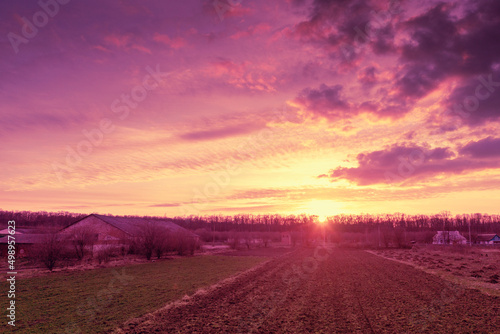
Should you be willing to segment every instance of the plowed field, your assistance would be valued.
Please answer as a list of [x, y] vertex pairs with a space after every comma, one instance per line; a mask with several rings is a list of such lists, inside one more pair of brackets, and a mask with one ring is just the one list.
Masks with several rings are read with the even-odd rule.
[[407, 265], [387, 260], [360, 250], [324, 249], [319, 247], [315, 249], [301, 249], [275, 258], [203, 294], [194, 295], [188, 302], [168, 306], [142, 318], [130, 320], [115, 332], [136, 333], [420, 333], [500, 333], [500, 298], [484, 295], [475, 290], [466, 290]]

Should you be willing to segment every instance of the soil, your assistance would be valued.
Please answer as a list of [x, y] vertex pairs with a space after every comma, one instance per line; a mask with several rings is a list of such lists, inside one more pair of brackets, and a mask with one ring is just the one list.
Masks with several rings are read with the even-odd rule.
[[386, 258], [395, 260], [412, 265], [418, 268], [437, 275], [443, 278], [458, 282], [466, 286], [480, 289], [485, 293], [500, 296], [500, 285], [498, 282], [500, 275], [500, 250], [492, 248], [468, 248], [467, 246], [455, 248], [443, 247], [421, 246], [410, 249], [394, 249], [373, 251], [373, 253]]
[[160, 310], [137, 319], [130, 320], [114, 333], [420, 333], [434, 332], [445, 333], [500, 333], [500, 297], [482, 295], [478, 290], [467, 289], [407, 265], [379, 257], [361, 250], [329, 249], [318, 248], [314, 249], [300, 249], [273, 258], [257, 267], [182, 301], [170, 304]]

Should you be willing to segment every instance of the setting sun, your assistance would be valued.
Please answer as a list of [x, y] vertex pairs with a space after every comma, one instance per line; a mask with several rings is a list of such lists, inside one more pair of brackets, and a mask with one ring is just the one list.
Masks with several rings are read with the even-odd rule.
[[326, 221], [326, 217], [335, 215], [343, 213], [342, 210], [342, 206], [337, 202], [329, 200], [313, 200], [308, 202], [305, 208], [302, 212], [309, 214], [318, 216], [318, 221], [322, 222]]

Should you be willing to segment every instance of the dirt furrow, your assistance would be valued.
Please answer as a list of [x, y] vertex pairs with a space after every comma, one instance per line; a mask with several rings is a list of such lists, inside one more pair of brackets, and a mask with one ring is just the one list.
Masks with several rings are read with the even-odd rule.
[[132, 320], [122, 327], [122, 332], [129, 333], [345, 333], [395, 333], [436, 332], [459, 333], [465, 332], [486, 333], [500, 333], [499, 307], [500, 301], [498, 297], [485, 296], [476, 291], [463, 289], [406, 265], [389, 261], [361, 251], [335, 249], [319, 254], [318, 249], [302, 249], [275, 259], [204, 295], [194, 296], [188, 304], [163, 309], [139, 319]]

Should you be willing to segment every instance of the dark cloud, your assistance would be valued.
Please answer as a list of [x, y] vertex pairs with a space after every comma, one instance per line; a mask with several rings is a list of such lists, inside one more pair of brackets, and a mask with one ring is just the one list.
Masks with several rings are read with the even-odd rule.
[[[437, 89], [442, 83], [451, 78], [458, 83], [450, 103], [462, 102], [470, 80], [474, 81], [476, 76], [481, 75], [485, 76], [497, 70], [500, 58], [500, 1], [488, 0], [439, 3], [417, 15], [408, 12], [409, 5], [399, 2], [391, 5], [387, 2], [381, 2], [364, 0], [350, 1], [337, 1], [315, 0], [312, 5], [309, 19], [296, 25], [295, 34], [303, 41], [314, 44], [324, 49], [328, 55], [335, 54], [355, 67], [368, 52], [376, 54], [394, 54], [400, 64], [387, 95], [376, 103], [370, 102], [377, 106], [371, 111], [379, 116], [396, 118], [403, 116], [410, 111], [417, 102]], [[498, 100], [493, 98], [484, 102], [479, 110], [465, 122], [471, 125], [479, 124], [485, 119], [496, 118], [500, 112], [493, 106], [498, 105]], [[361, 73], [357, 78], [365, 85], [375, 85], [379, 84], [368, 70], [364, 69], [365, 73]], [[446, 126], [447, 131], [458, 128]], [[395, 35], [402, 37], [395, 42]], [[406, 15], [399, 15], [401, 11], [406, 11]]]
[[457, 174], [470, 171], [500, 167], [499, 159], [481, 159], [500, 156], [500, 139], [488, 138], [476, 142], [472, 142], [461, 148], [457, 157], [450, 148], [443, 147], [431, 149], [414, 144], [394, 145], [381, 150], [357, 154], [358, 167], [339, 167], [317, 177], [328, 178], [332, 181], [344, 179], [360, 185], [368, 185], [380, 183], [394, 183], [421, 181], [443, 174]]
[[344, 117], [351, 112], [351, 105], [343, 97], [341, 93], [343, 87], [340, 85], [329, 86], [323, 83], [318, 89], [314, 89], [308, 88], [303, 90], [296, 99], [296, 102], [300, 104], [306, 108], [306, 110], [314, 114], [314, 115], [324, 117], [331, 120], [335, 120]]
[[376, 75], [377, 69], [373, 66], [369, 66], [362, 69], [358, 72], [358, 79], [363, 85], [367, 86], [371, 86], [377, 82], [377, 78]]
[[402, 99], [418, 99], [425, 96], [437, 87], [443, 74], [440, 70], [433, 66], [428, 64], [419, 64], [415, 65], [406, 65], [400, 77], [396, 82], [396, 86], [398, 90], [399, 96]]
[[461, 83], [451, 99], [456, 99], [461, 90], [468, 90], [466, 82], [478, 75], [485, 75], [493, 71], [493, 67], [500, 59], [500, 44], [496, 41], [500, 40], [500, 7], [497, 1], [485, 0], [476, 4], [470, 3], [463, 5], [467, 12], [464, 17], [458, 18], [452, 14], [458, 3], [450, 4], [440, 4], [421, 15], [401, 23], [401, 30], [410, 36], [409, 40], [400, 47], [401, 60], [405, 65], [397, 76], [396, 88], [401, 98], [416, 101], [436, 89], [441, 82], [450, 77], [454, 76], [457, 81]]
[[460, 153], [466, 155], [470, 156], [474, 158], [496, 158], [500, 157], [500, 138], [494, 138], [490, 136], [476, 142], [472, 141], [465, 145], [460, 151]]
[[500, 69], [487, 74], [471, 78], [465, 81], [454, 89], [440, 111], [442, 114], [442, 122], [449, 125], [453, 122], [455, 130], [459, 125], [464, 124], [471, 126], [476, 126], [484, 123], [488, 121], [494, 121], [500, 119]]
[[[368, 44], [373, 39], [372, 35], [376, 35], [378, 31], [374, 22], [378, 18], [372, 13], [378, 13], [381, 9], [369, 0], [337, 1], [314, 0], [311, 11], [311, 13], [308, 20], [301, 22], [295, 26], [294, 34], [304, 41], [315, 43], [325, 48], [330, 51], [336, 52], [339, 57], [343, 60], [349, 62], [355, 59], [358, 53], [354, 46]], [[378, 45], [378, 50], [387, 49], [388, 39], [391, 29], [384, 25], [383, 32], [379, 38]]]

